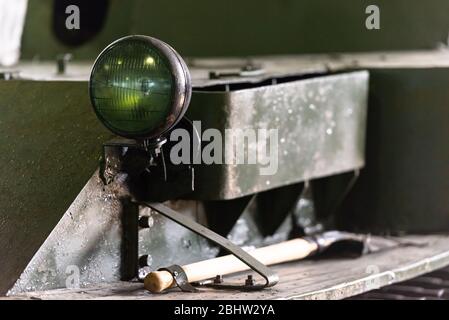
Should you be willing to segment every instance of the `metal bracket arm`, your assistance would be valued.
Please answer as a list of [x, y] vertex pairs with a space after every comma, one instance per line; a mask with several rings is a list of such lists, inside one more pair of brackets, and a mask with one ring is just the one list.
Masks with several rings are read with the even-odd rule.
[[269, 268], [256, 259], [241, 248], [237, 246], [227, 239], [196, 222], [191, 219], [186, 217], [179, 213], [160, 203], [152, 202], [138, 202], [139, 205], [145, 206], [150, 208], [162, 215], [209, 240], [223, 248], [247, 265], [265, 279], [265, 284], [246, 285], [210, 284], [206, 281], [205, 284], [216, 287], [250, 290], [257, 290], [274, 286], [279, 280], [278, 275]]

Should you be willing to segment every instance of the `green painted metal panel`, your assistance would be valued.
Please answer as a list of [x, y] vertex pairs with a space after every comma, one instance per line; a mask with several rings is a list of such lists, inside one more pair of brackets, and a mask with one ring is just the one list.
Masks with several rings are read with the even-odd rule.
[[12, 285], [36, 251], [48, 235], [97, 167], [99, 158], [101, 145], [110, 135], [97, 120], [91, 109], [87, 93], [87, 84], [83, 82], [0, 81], [0, 170], [1, 174], [0, 187], [0, 254], [2, 263], [0, 263], [0, 293], [5, 291]]
[[[38, 56], [44, 59], [53, 59], [58, 53], [70, 51], [75, 54], [75, 58], [94, 58], [106, 45], [122, 36], [132, 34], [144, 34], [163, 39], [184, 56], [232, 56], [305, 53], [427, 49], [436, 47], [439, 42], [446, 42], [449, 26], [447, 15], [449, 4], [448, 0], [346, 0], [342, 1], [326, 0], [239, 0], [217, 1], [202, 0], [192, 1], [166, 0], [153, 1], [143, 0], [111, 0], [109, 14], [103, 31], [88, 43], [78, 47], [67, 47], [57, 41], [51, 28], [51, 20], [52, 0], [30, 0], [28, 14], [23, 37], [23, 57], [27, 59]], [[365, 12], [367, 5], [378, 4], [381, 14], [381, 30], [367, 30], [365, 26], [367, 16]], [[81, 29], [84, 20], [81, 16]]]
[[370, 93], [368, 113], [366, 167], [362, 170], [360, 178], [339, 214], [340, 226], [349, 229], [363, 230], [369, 232], [447, 232], [449, 226], [449, 68], [430, 69], [381, 69], [371, 70]]

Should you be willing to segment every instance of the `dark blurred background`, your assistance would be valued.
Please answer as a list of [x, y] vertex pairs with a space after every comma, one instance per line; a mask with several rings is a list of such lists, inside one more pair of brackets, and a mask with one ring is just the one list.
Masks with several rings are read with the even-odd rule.
[[[93, 59], [106, 45], [119, 37], [130, 34], [146, 34], [162, 39], [175, 47], [183, 56], [228, 56], [336, 52], [428, 49], [435, 48], [439, 43], [446, 42], [449, 30], [449, 1], [445, 0], [300, 0], [229, 0], [225, 1], [207, 0], [184, 1], [174, 0], [104, 0], [98, 1], [30, 0], [22, 45], [22, 58], [32, 58], [38, 56], [44, 59], [52, 59], [61, 52], [70, 51], [79, 59]], [[87, 42], [64, 40], [55, 28], [55, 4], [64, 2], [81, 5], [81, 30], [89, 26], [94, 30]], [[372, 4], [379, 5], [381, 12], [381, 30], [369, 30], [365, 29], [366, 7]], [[97, 7], [95, 14], [83, 12], [83, 6]], [[103, 5], [108, 13], [103, 17], [100, 12]]]

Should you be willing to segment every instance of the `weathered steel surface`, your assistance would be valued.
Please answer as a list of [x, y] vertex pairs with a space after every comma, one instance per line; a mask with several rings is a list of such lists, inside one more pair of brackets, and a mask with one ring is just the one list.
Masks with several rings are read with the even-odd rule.
[[119, 201], [115, 201], [121, 190], [114, 185], [104, 186], [97, 171], [80, 193], [43, 244], [38, 252], [29, 263], [19, 279], [9, 293], [39, 290], [51, 287], [66, 287], [96, 283], [102, 278], [104, 282], [113, 279], [120, 279], [120, 264], [122, 225], [121, 220], [121, 207]]
[[[187, 115], [192, 121], [201, 120], [202, 130], [213, 128], [220, 130], [225, 136], [225, 129], [274, 129], [278, 131], [277, 172], [271, 175], [261, 175], [261, 168], [267, 166], [261, 164], [253, 165], [243, 164], [201, 165], [196, 168], [195, 188], [194, 197], [203, 200], [231, 199], [282, 186], [358, 169], [364, 165], [364, 154], [365, 132], [368, 85], [368, 72], [360, 72], [325, 76], [251, 89], [226, 92], [195, 92]], [[257, 145], [248, 144], [248, 150], [257, 150]]]
[[0, 292], [6, 292], [18, 277], [39, 247], [46, 238], [97, 166], [101, 144], [110, 134], [101, 126], [91, 111], [86, 92], [85, 83], [67, 82], [29, 82], [12, 80], [0, 82], [0, 157], [1, 171], [0, 194], [0, 257]]
[[[342, 299], [391, 284], [407, 280], [449, 265], [449, 238], [445, 236], [410, 236], [401, 237], [402, 241], [409, 241], [419, 244], [428, 244], [424, 246], [419, 245], [399, 248], [364, 256], [356, 259], [328, 259], [303, 261], [278, 265], [273, 268], [280, 275], [280, 281], [277, 286], [265, 290], [254, 292], [245, 292], [221, 290], [202, 288], [200, 293], [184, 293], [176, 289], [164, 294], [152, 294], [145, 290], [142, 284], [138, 283], [122, 282], [110, 284], [104, 284], [88, 288], [74, 289], [64, 289], [39, 292], [32, 292], [9, 297], [13, 299], [124, 299], [143, 300], [164, 299], [211, 300], [234, 300], [245, 299], [252, 300], [275, 299]], [[247, 274], [226, 278], [230, 281], [243, 281]]]
[[449, 300], [449, 268], [447, 267], [442, 269], [435, 271], [429, 273], [407, 281], [391, 285], [353, 297], [347, 299], [351, 300]]
[[[84, 287], [94, 284], [112, 282], [121, 280], [121, 269], [123, 256], [122, 205], [119, 198], [127, 193], [120, 180], [125, 177], [116, 177], [116, 181], [107, 185], [103, 184], [97, 171], [88, 182], [27, 266], [11, 290], [10, 294], [29, 291], [44, 290], [77, 286]], [[217, 254], [218, 250], [208, 244], [206, 240], [171, 221], [147, 209], [142, 209], [141, 215], [149, 217], [149, 228], [139, 230], [139, 256], [148, 255], [149, 266], [152, 270], [175, 263], [188, 263], [213, 257]], [[197, 204], [184, 201], [179, 201], [169, 204], [174, 208], [190, 218], [201, 221], [201, 211]]]

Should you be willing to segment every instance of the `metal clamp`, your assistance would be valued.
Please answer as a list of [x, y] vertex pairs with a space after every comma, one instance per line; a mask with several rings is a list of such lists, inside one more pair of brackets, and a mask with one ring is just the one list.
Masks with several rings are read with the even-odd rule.
[[169, 272], [172, 276], [177, 286], [184, 292], [198, 292], [198, 290], [189, 283], [188, 280], [187, 276], [185, 272], [181, 266], [177, 265], [173, 265], [171, 266], [158, 269], [158, 271], [165, 271]]
[[[220, 288], [246, 290], [258, 290], [273, 286], [278, 283], [279, 279], [278, 275], [269, 268], [256, 259], [241, 248], [237, 246], [227, 239], [198, 223], [190, 219], [162, 204], [155, 202], [137, 202], [140, 205], [148, 207], [154, 210], [160, 214], [181, 225], [193, 232], [209, 240], [218, 245], [232, 254], [265, 279], [265, 284], [256, 284], [252, 282], [249, 286], [247, 282], [243, 285], [218, 283], [212, 280], [208, 280], [196, 283], [198, 284], [211, 287]], [[179, 283], [178, 286], [182, 289]], [[182, 274], [182, 272], [177, 274]]]

